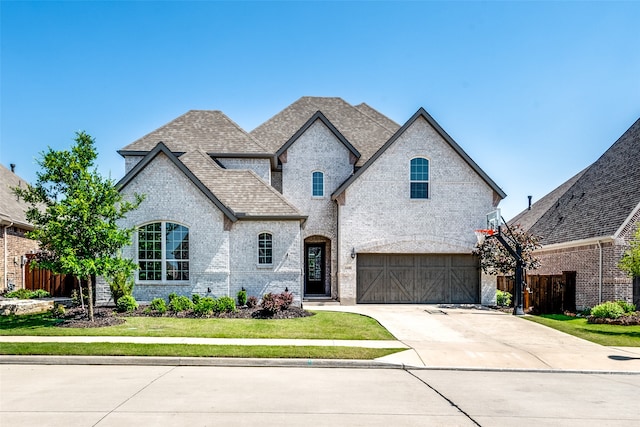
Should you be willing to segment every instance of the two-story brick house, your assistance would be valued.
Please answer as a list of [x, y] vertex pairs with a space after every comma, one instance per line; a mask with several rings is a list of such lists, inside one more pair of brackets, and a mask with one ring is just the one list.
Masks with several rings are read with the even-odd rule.
[[339, 98], [303, 97], [249, 133], [218, 111], [191, 111], [118, 151], [125, 158], [126, 174], [119, 184], [123, 195], [146, 194], [146, 199], [137, 211], [130, 213], [123, 225], [139, 227], [132, 246], [124, 252], [139, 264], [134, 296], [144, 301], [173, 292], [184, 294], [234, 295], [243, 286], [251, 296], [290, 289], [298, 300], [318, 298], [339, 300], [343, 304], [375, 302], [456, 302], [463, 303], [490, 302], [494, 297], [495, 285], [482, 286], [477, 261], [471, 254], [476, 240], [473, 230], [484, 227], [486, 213], [494, 209], [505, 194], [422, 108], [401, 126], [365, 104], [353, 106]]

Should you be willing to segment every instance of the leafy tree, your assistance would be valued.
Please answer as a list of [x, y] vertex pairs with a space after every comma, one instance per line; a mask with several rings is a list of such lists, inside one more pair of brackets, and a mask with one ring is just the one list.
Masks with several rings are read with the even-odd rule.
[[133, 261], [114, 256], [121, 247], [131, 243], [132, 229], [121, 229], [116, 222], [125, 217], [126, 213], [138, 207], [144, 197], [136, 195], [134, 202], [124, 200], [111, 179], [101, 177], [94, 166], [97, 155], [93, 138], [84, 132], [77, 132], [74, 144], [70, 150], [53, 151], [50, 147], [47, 152], [41, 153], [42, 158], [38, 161], [41, 171], [37, 173], [37, 182], [26, 189], [15, 188], [14, 192], [30, 204], [25, 216], [35, 226], [28, 236], [41, 242], [41, 252], [36, 260], [36, 265], [59, 274], [72, 274], [88, 285], [88, 317], [93, 322], [93, 291], [98, 275], [112, 275], [117, 271], [133, 271]]
[[624, 271], [628, 273], [631, 277], [640, 277], [640, 223], [638, 223], [637, 229], [633, 237], [630, 242], [630, 248], [626, 250], [624, 254], [619, 262], [619, 268]]
[[[507, 275], [513, 275], [516, 267], [516, 261], [502, 245], [497, 239], [487, 237], [482, 244], [477, 244], [473, 252], [475, 255], [479, 256], [482, 270], [487, 274], [494, 275], [502, 274]], [[529, 233], [518, 224], [508, 227], [502, 226], [502, 235], [509, 244], [513, 247], [515, 242], [520, 243], [522, 250], [522, 258], [524, 262], [523, 269], [528, 270], [537, 269], [540, 265], [539, 260], [533, 255], [533, 251], [541, 247], [540, 241], [540, 237]]]

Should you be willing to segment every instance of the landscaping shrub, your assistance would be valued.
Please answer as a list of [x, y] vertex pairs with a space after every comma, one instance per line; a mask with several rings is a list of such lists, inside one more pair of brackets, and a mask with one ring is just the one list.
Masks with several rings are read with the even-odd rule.
[[9, 292], [4, 296], [8, 298], [28, 299], [41, 298], [45, 298], [50, 297], [50, 293], [43, 289], [40, 289], [33, 291], [26, 289], [17, 289], [17, 290]]
[[277, 312], [285, 310], [289, 308], [293, 301], [293, 295], [289, 292], [285, 291], [285, 292], [278, 294], [268, 293], [263, 296], [261, 307], [267, 312], [273, 314]]
[[247, 299], [246, 304], [248, 308], [254, 308], [258, 305], [258, 301], [257, 297], [253, 296], [249, 296]]
[[175, 292], [171, 292], [168, 296], [169, 303], [175, 298], [178, 296]]
[[126, 269], [122, 269], [111, 273], [111, 274], [105, 277], [105, 279], [108, 283], [112, 298], [116, 307], [120, 298], [127, 295], [132, 295], [134, 285], [134, 281], [130, 271]]
[[232, 297], [227, 296], [223, 296], [223, 297], [218, 298], [216, 306], [216, 312], [220, 313], [227, 312], [235, 312], [236, 310], [236, 306], [235, 302]]
[[636, 310], [636, 305], [623, 300], [617, 300], [616, 302], [623, 310], [625, 314], [634, 313]]
[[238, 306], [243, 306], [247, 304], [247, 293], [245, 289], [243, 287], [237, 294], [237, 302]]
[[161, 298], [154, 298], [151, 302], [148, 308], [158, 313], [162, 314], [166, 313], [167, 309], [167, 305], [165, 300]]
[[192, 297], [192, 303], [193, 301], [194, 305], [197, 305], [200, 300], [202, 297], [201, 295], [197, 294], [193, 294]]
[[591, 309], [591, 316], [598, 318], [605, 318], [616, 319], [624, 314], [624, 309], [620, 305], [615, 302], [608, 301], [601, 304], [597, 305]]
[[60, 304], [55, 304], [53, 308], [51, 309], [51, 313], [52, 317], [60, 318], [64, 316], [66, 312], [64, 305]]
[[124, 295], [119, 298], [116, 307], [118, 312], [130, 312], [135, 310], [138, 308], [138, 304], [135, 299], [132, 295]]
[[503, 306], [501, 307], [509, 306], [511, 305], [512, 297], [512, 295], [508, 292], [499, 290], [496, 290], [496, 302], [498, 306]]
[[190, 310], [194, 308], [194, 304], [188, 297], [184, 296], [174, 296], [172, 299], [170, 295], [169, 309], [174, 312], [178, 312]]
[[193, 308], [194, 313], [201, 316], [211, 315], [215, 311], [217, 306], [217, 300], [211, 297], [200, 297]]

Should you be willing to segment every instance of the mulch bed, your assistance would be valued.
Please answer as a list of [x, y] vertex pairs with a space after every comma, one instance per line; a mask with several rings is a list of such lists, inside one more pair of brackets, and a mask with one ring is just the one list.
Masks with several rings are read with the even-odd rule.
[[84, 328], [104, 327], [118, 325], [124, 323], [127, 317], [163, 317], [186, 318], [225, 318], [248, 319], [291, 319], [312, 316], [312, 313], [298, 307], [292, 306], [285, 310], [274, 313], [273, 315], [259, 308], [239, 307], [236, 312], [230, 313], [223, 313], [205, 317], [196, 315], [192, 310], [176, 313], [168, 312], [162, 315], [155, 313], [145, 313], [146, 306], [140, 306], [137, 310], [127, 313], [117, 313], [114, 307], [94, 307], [94, 322], [88, 321], [88, 312], [80, 307], [74, 307], [68, 308], [62, 317], [63, 321], [58, 324], [59, 327]]
[[606, 324], [627, 326], [640, 325], [640, 313], [629, 315], [624, 315], [616, 319], [604, 318], [600, 318], [592, 316], [587, 316], [587, 322], [593, 324]]

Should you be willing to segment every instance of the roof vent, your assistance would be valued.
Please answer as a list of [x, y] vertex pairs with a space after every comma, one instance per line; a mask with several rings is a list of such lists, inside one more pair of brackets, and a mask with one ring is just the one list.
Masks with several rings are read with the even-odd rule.
[[11, 163], [10, 166], [11, 172], [14, 173], [15, 173], [15, 165], [16, 167], [15, 163]]

